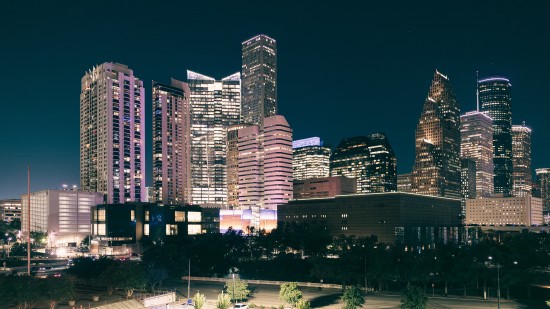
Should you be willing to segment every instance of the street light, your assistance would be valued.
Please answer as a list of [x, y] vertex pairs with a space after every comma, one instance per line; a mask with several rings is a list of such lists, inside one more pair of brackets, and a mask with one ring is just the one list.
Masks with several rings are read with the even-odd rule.
[[233, 294], [232, 296], [234, 302], [235, 300], [235, 273], [232, 273], [233, 285], [232, 294]]
[[9, 260], [10, 257], [10, 243], [12, 239], [11, 237], [8, 237], [8, 247], [7, 256]]
[[[500, 264], [496, 264], [497, 272], [497, 308], [500, 309]], [[490, 256], [487, 258], [491, 261], [493, 260], [492, 256]]]

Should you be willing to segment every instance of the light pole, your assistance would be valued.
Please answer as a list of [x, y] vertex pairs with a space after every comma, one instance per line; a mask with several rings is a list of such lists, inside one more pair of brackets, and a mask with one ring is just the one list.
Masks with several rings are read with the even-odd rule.
[[233, 293], [232, 297], [235, 302], [235, 273], [232, 273], [233, 284], [232, 295]]
[[11, 246], [10, 248], [10, 243], [12, 239], [10, 236], [8, 239], [8, 245], [7, 256], [9, 260], [10, 256], [10, 250]]
[[[496, 264], [497, 272], [497, 308], [500, 309], [500, 264]], [[491, 261], [493, 260], [492, 256], [490, 256], [487, 258]]]

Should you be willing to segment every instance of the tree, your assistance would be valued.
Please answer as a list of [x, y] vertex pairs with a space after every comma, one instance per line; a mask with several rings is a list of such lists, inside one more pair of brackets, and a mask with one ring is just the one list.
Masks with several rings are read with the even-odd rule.
[[126, 293], [126, 297], [129, 298], [132, 296], [135, 289], [140, 289], [144, 288], [147, 282], [145, 274], [143, 268], [139, 264], [128, 262], [123, 263], [119, 263], [114, 272], [113, 277], [113, 282], [114, 286], [123, 289]]
[[206, 299], [204, 294], [197, 293], [193, 298], [193, 301], [195, 305], [195, 309], [202, 309], [203, 305], [204, 306]]
[[280, 287], [280, 291], [279, 295], [280, 299], [286, 303], [290, 304], [294, 307], [301, 298], [302, 300], [302, 292], [299, 290], [296, 282], [290, 282], [286, 283], [282, 283]]
[[428, 298], [424, 293], [419, 287], [413, 285], [409, 285], [403, 292], [403, 297], [401, 301], [401, 309], [423, 309], [427, 308]]
[[227, 309], [230, 307], [231, 303], [231, 297], [227, 294], [222, 291], [222, 293], [218, 295], [217, 299], [216, 308], [217, 309]]
[[43, 297], [49, 304], [49, 309], [54, 309], [59, 302], [70, 300], [74, 295], [74, 288], [72, 283], [69, 279], [65, 277], [61, 277], [57, 278], [52, 278], [40, 279], [41, 286], [41, 290]]
[[16, 303], [18, 309], [22, 309], [31, 308], [37, 303], [41, 301], [40, 288], [38, 282], [36, 278], [24, 275], [26, 276], [17, 276], [11, 277], [11, 283], [10, 287], [13, 294], [12, 296]]
[[225, 289], [226, 293], [230, 295], [232, 301], [240, 300], [245, 299], [250, 295], [250, 291], [248, 288], [248, 284], [244, 281], [239, 279], [235, 279], [235, 280], [232, 279], [227, 281], [225, 285]]
[[311, 309], [311, 305], [310, 302], [306, 301], [303, 298], [296, 303], [296, 309]]
[[341, 300], [345, 303], [344, 308], [345, 309], [354, 309], [364, 304], [365, 302], [364, 295], [362, 289], [359, 285], [355, 285], [353, 286], [348, 286], [344, 288], [343, 295], [341, 296]]

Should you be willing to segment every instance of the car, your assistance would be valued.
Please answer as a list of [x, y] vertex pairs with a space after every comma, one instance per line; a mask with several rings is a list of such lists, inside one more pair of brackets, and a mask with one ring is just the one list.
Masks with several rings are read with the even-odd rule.
[[244, 303], [237, 303], [231, 308], [236, 309], [248, 309], [248, 305]]

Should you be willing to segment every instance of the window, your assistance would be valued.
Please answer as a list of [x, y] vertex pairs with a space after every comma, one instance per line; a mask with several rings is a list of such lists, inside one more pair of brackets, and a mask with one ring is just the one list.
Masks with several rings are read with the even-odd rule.
[[130, 219], [131, 221], [135, 221], [135, 210], [131, 210], [130, 213]]
[[200, 234], [201, 232], [201, 225], [199, 224], [189, 224], [188, 227], [188, 235], [193, 235]]
[[183, 211], [175, 211], [174, 218], [175, 216], [175, 222], [185, 222], [185, 212]]
[[146, 221], [150, 221], [149, 210], [145, 210], [145, 216], [144, 220]]
[[149, 236], [149, 224], [144, 224], [144, 234], [145, 236]]
[[176, 235], [178, 234], [178, 230], [177, 225], [173, 224], [167, 224], [166, 227], [166, 235]]
[[104, 236], [106, 235], [106, 225], [104, 224], [98, 224], [97, 227], [97, 235]]
[[201, 222], [201, 212], [190, 212], [192, 211], [188, 212], [188, 222]]
[[106, 214], [105, 209], [99, 209], [98, 211], [98, 215], [97, 220], [100, 221], [106, 221]]

